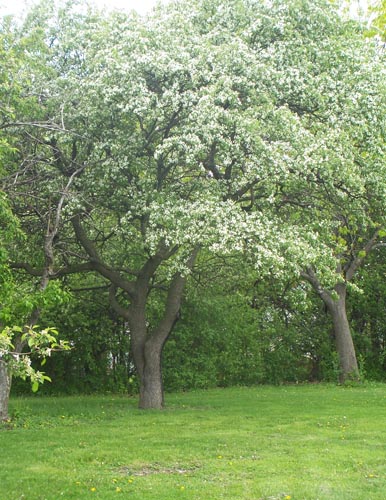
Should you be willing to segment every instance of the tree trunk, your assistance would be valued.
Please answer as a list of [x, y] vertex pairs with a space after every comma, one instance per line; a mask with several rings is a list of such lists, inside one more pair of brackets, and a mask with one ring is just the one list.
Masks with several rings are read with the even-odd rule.
[[[136, 282], [136, 292], [126, 316], [130, 326], [131, 340], [131, 346], [133, 357], [140, 383], [140, 390], [139, 409], [161, 409], [164, 404], [164, 398], [162, 374], [162, 358], [163, 348], [179, 317], [181, 302], [186, 281], [186, 277], [176, 274], [169, 286], [163, 314], [157, 326], [149, 331], [146, 318], [146, 310], [150, 278], [155, 273], [149, 274], [148, 270], [152, 262], [150, 260], [144, 267]], [[198, 246], [192, 252], [186, 263], [188, 269], [192, 269], [199, 250]], [[112, 300], [119, 312], [119, 306]]]
[[[149, 294], [153, 286], [153, 281], [160, 265], [176, 253], [178, 247], [167, 248], [162, 241], [159, 245], [159, 251], [153, 256], [149, 257], [140, 270], [135, 273], [136, 281], [129, 281], [122, 277], [120, 272], [113, 269], [102, 261], [98, 253], [94, 242], [89, 239], [81, 223], [80, 216], [76, 216], [72, 220], [75, 233], [79, 242], [92, 260], [95, 270], [111, 282], [109, 298], [110, 303], [117, 313], [128, 321], [130, 328], [132, 355], [140, 383], [140, 395], [139, 408], [148, 409], [162, 409], [164, 401], [161, 364], [163, 347], [179, 317], [180, 306], [186, 281], [186, 277], [178, 273], [174, 277], [169, 285], [163, 314], [157, 326], [150, 329], [146, 317]], [[128, 308], [121, 305], [117, 299], [116, 294], [117, 288], [121, 288], [126, 294], [130, 304]], [[199, 245], [192, 250], [186, 262], [187, 269], [191, 270], [199, 251]]]
[[[356, 357], [355, 349], [346, 312], [346, 298], [347, 286], [346, 281], [341, 281], [336, 284], [334, 288], [338, 298], [333, 297], [332, 293], [323, 287], [317, 277], [316, 274], [312, 268], [308, 268], [302, 275], [313, 287], [316, 292], [323, 301], [332, 318], [336, 345], [339, 361], [339, 381], [343, 383], [348, 380], [360, 380], [358, 365]], [[350, 273], [355, 273], [354, 264], [350, 269]], [[348, 275], [351, 279], [352, 274]]]
[[348, 380], [359, 380], [359, 372], [355, 349], [346, 312], [346, 283], [340, 283], [334, 288], [338, 295], [338, 299], [326, 302], [327, 307], [332, 317], [334, 330], [336, 347], [339, 359], [339, 366], [340, 370], [339, 375], [339, 381], [343, 383]]
[[162, 354], [164, 342], [159, 339], [147, 335], [145, 324], [141, 327], [138, 323], [131, 328], [131, 349], [135, 366], [139, 380], [140, 391], [139, 396], [139, 408], [144, 409], [161, 409], [164, 404], [162, 373]]
[[144, 355], [144, 365], [142, 374], [140, 376], [140, 385], [139, 408], [144, 409], [162, 409], [164, 405], [164, 397], [162, 375], [162, 357], [163, 345], [161, 345], [157, 342], [152, 342], [152, 338], [145, 344]]
[[4, 360], [0, 359], [0, 421], [5, 421], [9, 418], [8, 415], [8, 407], [11, 385], [11, 376], [9, 372], [7, 364]]

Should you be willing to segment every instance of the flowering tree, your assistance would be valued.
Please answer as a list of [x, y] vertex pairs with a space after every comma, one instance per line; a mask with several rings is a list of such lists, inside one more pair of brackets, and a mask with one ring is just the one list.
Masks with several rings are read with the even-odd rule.
[[[385, 231], [385, 118], [385, 86], [384, 53], [376, 42], [369, 40], [365, 42], [354, 31], [350, 37], [340, 36], [337, 29], [333, 48], [327, 40], [305, 45], [303, 40], [297, 42], [301, 58], [289, 57], [295, 53], [285, 42], [277, 52], [278, 60], [273, 58], [272, 63], [280, 74], [292, 74], [291, 85], [285, 79], [273, 81], [273, 86], [278, 94], [285, 94], [285, 101], [304, 126], [304, 137], [312, 138], [300, 152], [303, 169], [299, 176], [288, 178], [281, 188], [283, 194], [280, 203], [290, 218], [297, 224], [300, 220], [305, 227], [317, 234], [319, 242], [323, 241], [326, 246], [325, 254], [331, 260], [316, 259], [311, 266], [305, 265], [301, 274], [323, 301], [332, 318], [335, 338], [340, 364], [340, 378], [342, 382], [350, 377], [358, 378], [358, 366], [346, 311], [347, 287], [353, 287], [357, 271], [365, 262], [371, 251], [384, 245]], [[307, 85], [313, 80], [312, 90]]]
[[[332, 318], [335, 338], [340, 364], [340, 381], [351, 377], [358, 378], [358, 366], [346, 311], [346, 301], [347, 289], [354, 286], [355, 277], [359, 268], [365, 263], [370, 252], [384, 246], [385, 236], [385, 132], [385, 86], [384, 53], [376, 42], [369, 40], [365, 43], [353, 33], [352, 37], [335, 39], [335, 52], [323, 42], [305, 47], [301, 42], [301, 59], [289, 59], [288, 44], [282, 48], [282, 54], [277, 64], [278, 71], [293, 75], [291, 86], [279, 81], [272, 83], [277, 92], [286, 91], [286, 102], [304, 125], [304, 136], [312, 137], [313, 143], [309, 142], [302, 150], [303, 173], [297, 178], [288, 178], [281, 188], [283, 194], [280, 203], [293, 221], [301, 220], [306, 227], [317, 234], [319, 242], [324, 242], [330, 263], [319, 258], [310, 266], [306, 264], [301, 274], [323, 301]], [[306, 80], [314, 80], [313, 93], [299, 92]], [[312, 75], [304, 68], [311, 68]], [[285, 67], [288, 59], [291, 67]]]
[[[140, 407], [159, 408], [163, 405], [161, 364], [163, 348], [178, 318], [186, 280], [197, 262], [200, 250], [225, 254], [245, 252], [259, 272], [300, 273], [328, 293], [332, 301], [347, 278], [335, 266], [343, 260], [337, 235], [342, 234], [342, 217], [348, 215], [355, 199], [356, 225], [371, 208], [382, 206], [381, 152], [384, 148], [384, 101], [382, 97], [382, 67], [374, 48], [359, 36], [354, 25], [341, 20], [328, 2], [272, 2], [199, 0], [165, 6], [146, 19], [116, 13], [104, 18], [97, 13], [79, 14], [60, 11], [55, 29], [46, 28], [52, 38], [50, 68], [56, 77], [45, 80], [42, 102], [49, 112], [50, 126], [30, 144], [28, 164], [44, 163], [45, 176], [39, 186], [45, 193], [46, 210], [34, 209], [40, 214], [56, 214], [54, 226], [50, 225], [50, 260], [41, 268], [38, 261], [18, 262], [16, 266], [38, 276], [46, 273], [50, 279], [76, 272], [95, 272], [110, 285], [110, 303], [128, 323], [134, 360], [140, 383]], [[376, 196], [361, 204], [363, 187], [377, 186]], [[153, 301], [162, 305], [150, 322], [148, 310]], [[383, 220], [370, 217], [379, 238]], [[338, 325], [336, 332], [338, 339], [342, 328]]]
[[[198, 46], [200, 24], [186, 24], [173, 33], [183, 15], [177, 9], [174, 21], [155, 18], [148, 25], [139, 20], [119, 18], [119, 31], [114, 16], [106, 25], [100, 18], [96, 27], [80, 17], [73, 31], [60, 31], [53, 64], [59, 75], [51, 96], [51, 106], [61, 110], [55, 121], [63, 126], [59, 136], [50, 126], [49, 139], [34, 141], [35, 154], [28, 163], [35, 160], [37, 150], [50, 159], [44, 165], [54, 176], [49, 183], [51, 194], [77, 171], [80, 175], [72, 185], [64, 216], [71, 222], [78, 244], [83, 248], [83, 255], [65, 241], [67, 228], [63, 222], [61, 232], [55, 231], [57, 248], [66, 244], [61, 269], [44, 266], [45, 271], [24, 263], [13, 264], [37, 275], [60, 276], [71, 272], [90, 271], [97, 272], [111, 283], [110, 299], [113, 306], [129, 323], [133, 355], [140, 381], [140, 407], [161, 407], [163, 403], [161, 368], [162, 349], [177, 319], [186, 278], [193, 266], [200, 248], [230, 252], [241, 249], [248, 234], [257, 245], [269, 227], [260, 213], [248, 215], [256, 196], [255, 189], [258, 185], [260, 198], [265, 191], [266, 180], [276, 167], [269, 161], [258, 170], [254, 166], [258, 154], [269, 147], [253, 131], [257, 116], [251, 105], [256, 98], [248, 68], [252, 55], [245, 44], [233, 39], [229, 29], [223, 29], [225, 40], [217, 47], [214, 33], [208, 33], [208, 45]], [[149, 325], [146, 310], [152, 296], [166, 293], [164, 310], [160, 313], [157, 325]], [[245, 59], [235, 68], [238, 49], [245, 51]], [[280, 155], [280, 144], [274, 139], [270, 148], [274, 154]], [[235, 69], [241, 74], [235, 89], [231, 89]], [[262, 260], [264, 251], [270, 260], [275, 253], [261, 245]], [[230, 72], [229, 78], [218, 81], [224, 70]], [[165, 41], [161, 27], [167, 28]], [[117, 53], [111, 58], [112, 46]], [[227, 59], [228, 48], [233, 56]]]

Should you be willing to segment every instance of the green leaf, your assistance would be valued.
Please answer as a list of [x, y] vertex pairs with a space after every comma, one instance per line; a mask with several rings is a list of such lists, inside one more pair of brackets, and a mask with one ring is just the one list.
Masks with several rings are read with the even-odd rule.
[[32, 384], [32, 392], [36, 393], [38, 391], [39, 387], [39, 383], [36, 381], [35, 380]]

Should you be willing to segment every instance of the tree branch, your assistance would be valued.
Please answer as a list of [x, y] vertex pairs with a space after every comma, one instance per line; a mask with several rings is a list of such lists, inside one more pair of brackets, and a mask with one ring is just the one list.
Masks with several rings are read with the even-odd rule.
[[334, 302], [329, 291], [323, 288], [313, 269], [309, 266], [305, 271], [301, 272], [301, 277], [310, 283], [315, 291], [320, 297], [323, 301], [328, 307], [332, 307]]
[[[58, 278], [65, 275], [74, 274], [85, 272], [90, 272], [95, 271], [95, 265], [91, 262], [87, 262], [83, 263], [75, 264], [61, 268], [56, 271], [53, 271], [49, 278], [53, 279]], [[44, 272], [44, 268], [33, 268], [29, 263], [23, 262], [17, 263], [10, 263], [9, 265], [11, 269], [22, 269], [26, 271], [30, 275], [39, 277], [43, 276]]]
[[116, 286], [122, 289], [128, 293], [130, 297], [134, 296], [136, 292], [134, 283], [123, 278], [120, 273], [110, 267], [102, 261], [92, 240], [89, 239], [81, 223], [79, 214], [72, 218], [72, 222], [78, 242], [79, 242], [91, 259], [94, 270], [106, 278]]
[[[379, 229], [377, 229], [373, 235], [363, 248], [354, 259], [351, 263], [349, 263], [345, 269], [345, 277], [346, 281], [351, 281], [355, 273], [362, 264], [366, 256], [374, 247], [376, 243], [377, 239], [379, 235]], [[364, 256], [358, 256], [362, 254]]]
[[121, 305], [118, 301], [116, 297], [116, 295], [117, 287], [113, 284], [111, 284], [109, 288], [109, 300], [110, 304], [117, 314], [127, 320], [131, 319], [130, 318], [130, 315], [129, 310]]
[[[178, 273], [172, 281], [169, 287], [164, 314], [158, 326], [154, 331], [151, 340], [162, 344], [166, 341], [178, 319], [179, 312], [180, 310], [182, 297], [186, 281], [186, 277]], [[199, 245], [192, 252], [186, 263], [186, 267], [190, 270], [192, 270], [195, 261], [199, 252]]]
[[79, 134], [71, 130], [68, 130], [54, 123], [48, 122], [11, 122], [9, 123], [5, 123], [0, 126], [0, 130], [15, 127], [29, 127], [42, 128], [47, 130], [56, 131], [64, 133], [69, 133], [75, 135], [79, 137], [84, 137]]
[[110, 285], [106, 284], [108, 285], [95, 286], [76, 288], [70, 288], [71, 291], [74, 292], [94, 291], [97, 290], [105, 290], [109, 289]]
[[12, 269], [22, 269], [26, 271], [29, 274], [33, 276], [41, 277], [42, 276], [44, 271], [43, 269], [39, 269], [33, 268], [30, 264], [25, 262], [20, 262], [22, 263], [9, 263], [9, 267]]

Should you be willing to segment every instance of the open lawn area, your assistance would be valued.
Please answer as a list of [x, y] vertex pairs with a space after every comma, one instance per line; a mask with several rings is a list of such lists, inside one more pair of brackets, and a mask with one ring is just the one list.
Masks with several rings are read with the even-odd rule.
[[12, 398], [11, 406], [14, 422], [0, 430], [0, 500], [112, 499], [153, 500], [217, 499], [254, 500], [386, 500], [386, 385], [377, 384], [354, 387], [338, 387], [329, 385], [235, 388], [167, 395], [165, 411], [141, 411], [136, 408], [136, 400], [121, 396]]

